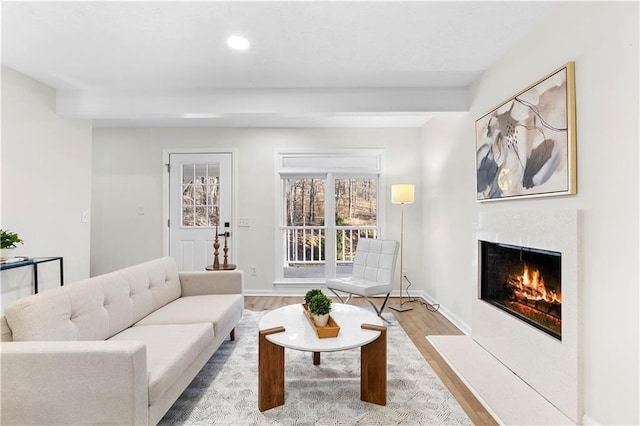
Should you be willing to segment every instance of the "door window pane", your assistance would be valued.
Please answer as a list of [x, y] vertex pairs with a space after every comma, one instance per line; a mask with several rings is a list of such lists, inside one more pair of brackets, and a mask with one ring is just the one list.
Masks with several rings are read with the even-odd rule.
[[183, 196], [182, 201], [182, 227], [210, 227], [219, 226], [219, 209], [220, 167], [216, 164], [182, 164], [182, 192]]
[[194, 165], [192, 164], [184, 164], [182, 165], [183, 173], [183, 177], [182, 181], [184, 185], [190, 184], [193, 182], [194, 176]]

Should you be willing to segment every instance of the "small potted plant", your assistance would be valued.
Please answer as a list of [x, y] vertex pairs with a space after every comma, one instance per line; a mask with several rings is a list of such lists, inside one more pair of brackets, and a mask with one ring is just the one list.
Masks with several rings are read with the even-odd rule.
[[12, 257], [12, 250], [16, 248], [16, 244], [21, 244], [23, 243], [22, 239], [18, 235], [18, 234], [4, 229], [0, 229], [0, 245], [1, 253], [0, 255], [3, 259]]
[[315, 324], [319, 327], [323, 327], [327, 324], [331, 307], [332, 301], [326, 296], [321, 292], [312, 297], [308, 305], [309, 310], [314, 320]]
[[317, 295], [319, 294], [323, 294], [321, 290], [319, 289], [312, 289], [308, 291], [307, 292], [304, 297], [305, 303], [308, 309], [310, 303], [312, 298]]

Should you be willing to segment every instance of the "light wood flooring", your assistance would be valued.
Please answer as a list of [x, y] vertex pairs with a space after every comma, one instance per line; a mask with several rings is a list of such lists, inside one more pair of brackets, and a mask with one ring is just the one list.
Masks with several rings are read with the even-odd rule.
[[[428, 363], [446, 386], [475, 425], [495, 425], [498, 424], [456, 375], [425, 338], [426, 335], [458, 335], [462, 334], [454, 325], [438, 312], [429, 311], [425, 304], [421, 303], [421, 298], [407, 304], [414, 309], [400, 313], [386, 308], [384, 312], [391, 312], [397, 320]], [[283, 306], [300, 302], [302, 296], [294, 297], [269, 296], [267, 297], [245, 296], [245, 308], [254, 311], [271, 310]], [[354, 297], [350, 303], [356, 305], [369, 306], [365, 299]], [[393, 304], [398, 302], [391, 298], [388, 304]], [[373, 299], [376, 304], [381, 304], [382, 300]]]

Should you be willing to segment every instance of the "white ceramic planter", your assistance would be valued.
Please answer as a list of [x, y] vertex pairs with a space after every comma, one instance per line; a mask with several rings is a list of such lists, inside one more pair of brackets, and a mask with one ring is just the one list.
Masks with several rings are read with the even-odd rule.
[[0, 258], [5, 259], [9, 259], [15, 257], [15, 247], [11, 248], [6, 248], [0, 249]]
[[329, 315], [330, 314], [327, 314], [323, 315], [312, 315], [315, 323], [317, 327], [324, 327], [328, 323]]

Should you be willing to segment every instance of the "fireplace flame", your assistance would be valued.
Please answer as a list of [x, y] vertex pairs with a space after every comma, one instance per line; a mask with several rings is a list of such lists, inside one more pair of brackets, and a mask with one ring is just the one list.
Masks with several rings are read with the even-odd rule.
[[515, 287], [514, 293], [516, 297], [520, 299], [537, 300], [543, 300], [549, 303], [561, 303], [561, 294], [556, 293], [554, 290], [548, 290], [545, 286], [544, 280], [539, 270], [530, 270], [528, 266], [525, 263], [522, 274], [518, 275], [511, 275], [509, 281], [511, 285]]

